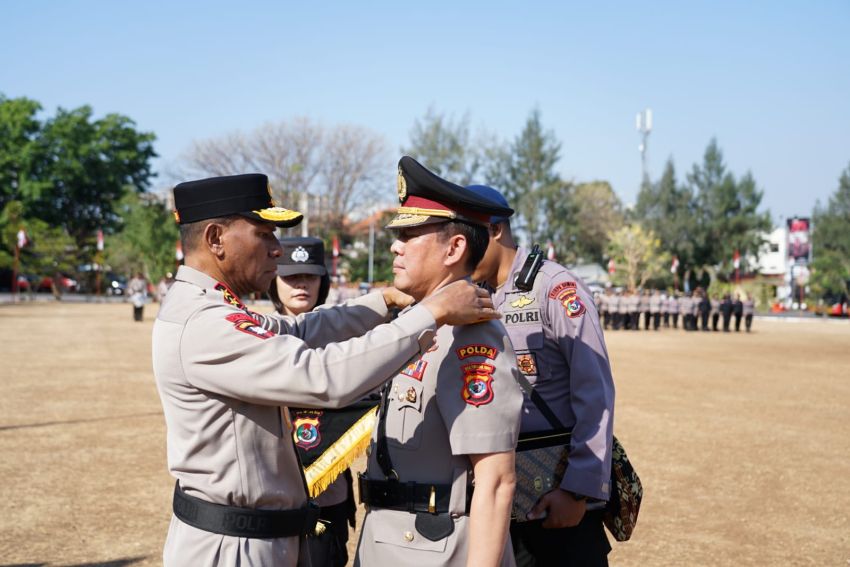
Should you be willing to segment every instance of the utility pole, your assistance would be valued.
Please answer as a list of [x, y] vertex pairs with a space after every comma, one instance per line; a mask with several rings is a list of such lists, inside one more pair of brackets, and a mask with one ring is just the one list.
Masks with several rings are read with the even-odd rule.
[[641, 135], [641, 141], [639, 148], [641, 155], [642, 174], [641, 183], [648, 181], [648, 175], [646, 155], [649, 135], [652, 129], [652, 109], [647, 108], [636, 115], [636, 129]]

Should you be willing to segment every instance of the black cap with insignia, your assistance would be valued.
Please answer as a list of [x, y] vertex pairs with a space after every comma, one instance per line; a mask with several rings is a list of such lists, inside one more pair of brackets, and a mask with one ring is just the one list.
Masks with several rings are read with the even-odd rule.
[[442, 179], [409, 156], [403, 156], [398, 164], [397, 190], [400, 203], [397, 214], [386, 228], [401, 228], [454, 220], [481, 225], [489, 224], [491, 216], [509, 216], [513, 214], [513, 209], [498, 204], [469, 189]]
[[178, 224], [186, 224], [208, 219], [233, 215], [238, 215], [256, 220], [271, 222], [280, 227], [291, 227], [301, 222], [303, 215], [299, 212], [275, 206], [267, 176], [262, 174], [245, 174], [240, 175], [216, 177], [180, 183], [174, 189], [175, 215]]
[[283, 252], [277, 261], [277, 273], [281, 276], [289, 276], [299, 274], [309, 274], [323, 276], [327, 274], [327, 269], [324, 262], [324, 245], [321, 239], [310, 237], [289, 237], [279, 239]]

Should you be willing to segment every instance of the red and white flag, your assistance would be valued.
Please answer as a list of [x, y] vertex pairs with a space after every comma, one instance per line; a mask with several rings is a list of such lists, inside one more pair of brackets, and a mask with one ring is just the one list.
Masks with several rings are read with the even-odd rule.
[[612, 257], [608, 262], [608, 270], [609, 274], [614, 274], [616, 270], [615, 260]]
[[677, 257], [678, 256], [673, 256], [671, 267], [670, 269], [671, 273], [676, 273], [678, 269], [679, 265], [679, 261]]
[[96, 248], [99, 252], [104, 250], [104, 236], [102, 230], [98, 230], [97, 233], [97, 239]]
[[334, 258], [338, 257], [340, 253], [338, 236], [337, 238], [336, 234], [333, 238], [332, 243], [332, 254]]
[[22, 226], [17, 233], [17, 247], [20, 249], [25, 247], [28, 243], [27, 234]]
[[175, 256], [176, 260], [179, 261], [183, 260], [184, 256], [182, 249], [182, 245], [180, 240], [179, 239], [176, 243]]
[[556, 257], [555, 254], [555, 250], [553, 245], [550, 240], [548, 243], [547, 256], [547, 260], [551, 261], [555, 261]]
[[733, 260], [733, 266], [736, 270], [740, 268], [740, 255], [738, 250], [737, 249], [734, 251]]

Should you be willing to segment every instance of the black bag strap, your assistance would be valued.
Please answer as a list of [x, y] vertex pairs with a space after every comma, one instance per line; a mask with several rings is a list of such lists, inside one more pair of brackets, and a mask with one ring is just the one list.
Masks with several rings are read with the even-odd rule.
[[393, 469], [386, 436], [386, 420], [388, 411], [389, 399], [389, 392], [392, 386], [393, 380], [389, 380], [384, 386], [381, 393], [381, 398], [378, 423], [377, 428], [376, 453], [376, 459], [384, 475], [387, 480], [398, 480], [398, 475]]
[[533, 387], [524, 375], [520, 373], [517, 381], [525, 393], [529, 396], [531, 400], [547, 420], [554, 429], [565, 429], [564, 425], [546, 403], [541, 396]]

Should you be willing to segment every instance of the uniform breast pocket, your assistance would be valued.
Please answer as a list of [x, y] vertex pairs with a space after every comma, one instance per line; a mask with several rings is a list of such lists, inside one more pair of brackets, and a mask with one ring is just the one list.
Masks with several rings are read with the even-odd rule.
[[530, 378], [535, 378], [541, 375], [542, 371], [541, 364], [543, 362], [541, 357], [544, 341], [544, 336], [542, 326], [523, 326], [525, 327], [510, 328], [509, 332], [512, 344], [516, 354], [517, 364], [519, 370], [526, 376]]
[[407, 449], [417, 449], [421, 443], [423, 432], [423, 415], [424, 405], [422, 400], [423, 386], [417, 383], [400, 383], [396, 382], [389, 393], [392, 398], [387, 417], [386, 435], [390, 443]]

